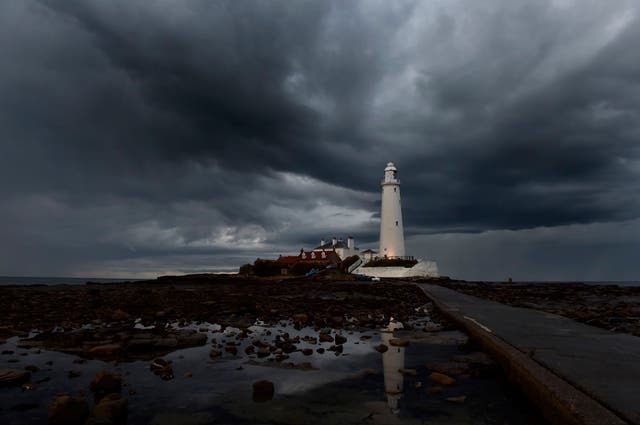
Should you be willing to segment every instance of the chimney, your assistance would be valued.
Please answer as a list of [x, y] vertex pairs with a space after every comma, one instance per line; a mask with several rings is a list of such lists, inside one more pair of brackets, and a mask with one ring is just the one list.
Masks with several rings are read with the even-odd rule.
[[347, 239], [347, 246], [349, 250], [353, 250], [355, 246], [354, 242], [354, 238], [351, 236], [350, 235]]
[[335, 246], [337, 242], [337, 240], [335, 236], [332, 238], [332, 246]]

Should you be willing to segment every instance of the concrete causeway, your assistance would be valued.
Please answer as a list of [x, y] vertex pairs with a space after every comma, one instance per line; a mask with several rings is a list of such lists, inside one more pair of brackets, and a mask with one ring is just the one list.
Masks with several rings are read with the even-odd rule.
[[430, 284], [419, 284], [421, 288], [444, 314], [463, 328], [500, 363], [510, 380], [520, 387], [552, 423], [593, 424], [640, 424], [640, 338], [627, 334], [621, 334], [586, 325], [564, 317], [535, 310], [510, 306], [460, 293], [450, 289]]

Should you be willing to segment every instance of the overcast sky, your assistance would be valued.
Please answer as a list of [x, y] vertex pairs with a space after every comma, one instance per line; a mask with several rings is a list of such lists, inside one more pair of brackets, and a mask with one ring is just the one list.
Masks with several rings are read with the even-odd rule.
[[640, 1], [504, 0], [346, 1], [2, 0], [0, 12], [0, 275], [85, 276], [137, 276], [237, 269], [242, 263], [314, 247], [322, 237], [354, 235], [359, 246], [377, 249], [380, 181], [386, 161], [394, 161], [399, 170], [408, 254], [438, 261], [442, 274], [469, 279], [535, 279], [640, 280]]

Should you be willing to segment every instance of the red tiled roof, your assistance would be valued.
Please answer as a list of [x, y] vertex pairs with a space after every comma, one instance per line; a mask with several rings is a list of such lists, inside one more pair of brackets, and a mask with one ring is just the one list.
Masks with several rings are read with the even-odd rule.
[[300, 261], [300, 257], [298, 256], [281, 256], [276, 260], [279, 262], [287, 264], [291, 264]]

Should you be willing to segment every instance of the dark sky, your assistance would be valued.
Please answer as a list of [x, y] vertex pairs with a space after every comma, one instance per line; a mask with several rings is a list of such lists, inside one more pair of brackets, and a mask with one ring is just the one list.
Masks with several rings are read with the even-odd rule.
[[2, 0], [0, 10], [0, 275], [138, 276], [232, 269], [259, 256], [272, 257], [314, 246], [322, 237], [354, 235], [360, 247], [377, 248], [380, 181], [386, 161], [395, 161], [401, 180], [408, 253], [439, 261], [442, 274], [471, 279], [640, 279], [640, 4], [636, 1], [567, 0], [407, 1], [172, 1]]

